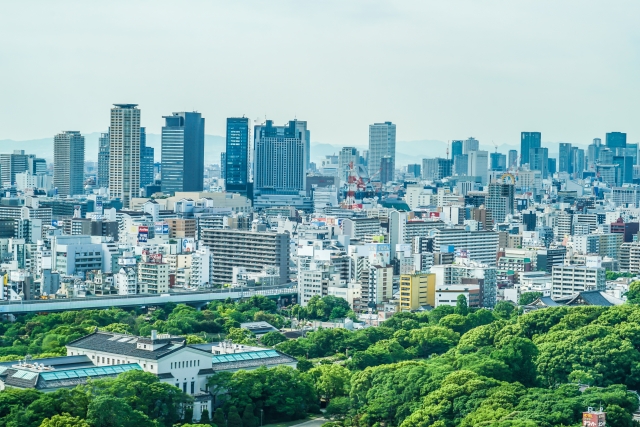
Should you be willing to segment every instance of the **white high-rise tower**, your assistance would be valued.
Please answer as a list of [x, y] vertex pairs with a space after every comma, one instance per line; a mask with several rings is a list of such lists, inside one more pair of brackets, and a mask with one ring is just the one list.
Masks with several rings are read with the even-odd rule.
[[393, 172], [395, 170], [396, 148], [396, 125], [391, 122], [386, 122], [382, 123], [375, 123], [369, 126], [369, 150], [368, 169], [369, 175], [375, 181], [380, 180], [380, 176], [381, 162], [383, 157], [387, 156], [391, 156], [391, 163], [390, 167]]
[[130, 208], [131, 198], [138, 197], [140, 188], [140, 111], [135, 104], [115, 104], [111, 111], [111, 117], [109, 138], [110, 144], [109, 167], [109, 193], [111, 198], [120, 198], [124, 208]]

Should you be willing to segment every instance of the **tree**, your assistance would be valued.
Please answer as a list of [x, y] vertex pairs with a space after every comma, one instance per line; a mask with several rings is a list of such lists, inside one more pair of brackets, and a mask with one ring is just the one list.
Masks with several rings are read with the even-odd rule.
[[627, 297], [627, 302], [631, 304], [640, 304], [640, 281], [633, 281], [629, 286], [629, 290], [626, 295]]
[[327, 406], [324, 414], [325, 418], [330, 419], [336, 419], [341, 420], [345, 418], [349, 411], [351, 406], [351, 400], [347, 397], [335, 397], [329, 402]]
[[350, 386], [350, 382], [351, 372], [345, 367], [335, 364], [329, 364], [327, 365], [321, 365], [310, 370], [307, 374], [315, 384], [315, 387], [319, 394], [329, 401], [335, 397], [340, 396], [344, 396], [348, 394]]
[[247, 404], [244, 409], [242, 417], [242, 421], [243, 427], [257, 427], [257, 419], [254, 413], [254, 406], [251, 404]]
[[454, 313], [459, 315], [466, 316], [468, 313], [468, 304], [466, 296], [464, 294], [460, 294], [457, 298], [456, 305]]
[[243, 344], [251, 344], [255, 342], [255, 336], [252, 332], [247, 329], [241, 328], [231, 327], [227, 335], [227, 339], [231, 339], [234, 343]]
[[540, 292], [526, 292], [521, 294], [518, 303], [520, 305], [528, 305], [535, 301], [544, 295]]
[[302, 372], [306, 372], [313, 368], [314, 366], [313, 362], [300, 358], [302, 359], [298, 359], [296, 368], [300, 371]]
[[212, 423], [216, 425], [218, 427], [225, 427], [225, 420], [224, 413], [221, 407], [218, 407], [214, 412]]
[[154, 423], [145, 415], [142, 412], [133, 410], [124, 399], [110, 396], [98, 396], [90, 403], [87, 413], [87, 421], [94, 427], [153, 427]]
[[84, 420], [78, 417], [73, 417], [66, 413], [59, 415], [52, 416], [54, 417], [44, 419], [40, 425], [40, 427], [90, 427], [90, 425]]
[[207, 408], [204, 408], [201, 414], [200, 421], [200, 423], [205, 424], [210, 424], [211, 421], [210, 418], [209, 412]]
[[504, 301], [500, 301], [495, 305], [494, 309], [494, 313], [500, 318], [505, 319], [509, 319], [514, 310], [514, 306], [510, 302]]
[[235, 406], [231, 406], [229, 409], [227, 419], [227, 427], [244, 427], [243, 422]]
[[287, 341], [287, 337], [283, 334], [277, 331], [272, 331], [264, 335], [260, 338], [260, 342], [265, 345], [272, 347], [282, 342]]

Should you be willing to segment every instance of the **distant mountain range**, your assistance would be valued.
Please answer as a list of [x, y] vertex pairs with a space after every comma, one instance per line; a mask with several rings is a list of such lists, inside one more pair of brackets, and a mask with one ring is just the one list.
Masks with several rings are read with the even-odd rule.
[[[396, 147], [396, 165], [401, 166], [414, 163], [421, 163], [422, 158], [445, 157], [447, 145], [445, 141], [433, 140], [420, 140], [416, 141], [398, 141]], [[6, 153], [18, 149], [23, 149], [28, 153], [34, 153], [50, 162], [53, 161], [53, 137], [47, 138], [19, 141], [11, 140], [0, 140], [0, 152]], [[220, 154], [225, 148], [225, 137], [214, 135], [205, 135], [205, 164], [211, 164], [220, 163]], [[312, 142], [311, 149], [311, 161], [318, 163], [327, 155], [338, 154], [342, 147], [318, 142]], [[87, 161], [97, 161], [100, 132], [85, 134], [85, 156]], [[157, 134], [147, 134], [147, 144], [155, 149], [155, 155], [156, 161], [160, 161], [161, 136]], [[557, 150], [558, 142], [544, 142], [543, 146], [550, 147], [549, 157], [557, 157]], [[518, 146], [503, 144], [497, 147], [498, 151], [505, 154], [512, 149], [520, 150]], [[497, 148], [493, 146], [481, 145], [480, 149], [492, 152]], [[366, 150], [366, 146], [355, 146], [360, 150]]]

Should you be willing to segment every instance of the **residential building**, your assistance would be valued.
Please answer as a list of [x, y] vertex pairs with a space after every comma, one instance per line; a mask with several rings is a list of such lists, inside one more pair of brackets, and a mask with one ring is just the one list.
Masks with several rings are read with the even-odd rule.
[[551, 297], [554, 299], [572, 295], [584, 291], [602, 291], [606, 290], [606, 280], [604, 268], [598, 267], [591, 267], [576, 265], [570, 265], [568, 266], [554, 266], [552, 272], [552, 288]]
[[124, 208], [130, 208], [131, 199], [138, 196], [140, 188], [140, 111], [135, 104], [115, 104], [111, 111], [111, 120], [109, 134], [109, 194], [112, 199], [121, 199]]
[[464, 228], [457, 227], [447, 229], [436, 229], [431, 232], [434, 238], [434, 250], [439, 250], [441, 247], [454, 246], [457, 251], [462, 251], [466, 252], [468, 259], [475, 262], [495, 267], [498, 247], [498, 233], [491, 231], [469, 231]]
[[1, 185], [4, 187], [8, 187], [15, 183], [17, 173], [21, 173], [28, 170], [28, 160], [29, 156], [25, 154], [25, 150], [14, 150], [13, 153], [7, 154], [0, 154], [0, 171]]
[[435, 307], [435, 274], [404, 274], [400, 276], [400, 311], [415, 311], [427, 305]]
[[109, 167], [110, 145], [109, 133], [101, 133], [99, 140], [98, 165], [98, 184], [100, 187], [109, 188]]
[[369, 175], [373, 180], [380, 179], [379, 175], [382, 164], [382, 158], [389, 155], [391, 159], [390, 169], [395, 171], [396, 145], [396, 125], [391, 122], [385, 122], [383, 123], [375, 123], [369, 126], [369, 150], [368, 169]]

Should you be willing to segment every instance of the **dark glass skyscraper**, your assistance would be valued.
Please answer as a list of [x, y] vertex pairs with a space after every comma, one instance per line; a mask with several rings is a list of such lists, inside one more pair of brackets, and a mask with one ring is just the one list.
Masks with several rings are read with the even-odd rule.
[[144, 188], [147, 185], [154, 183], [154, 148], [146, 145], [146, 128], [142, 127], [140, 129], [140, 162], [141, 160], [140, 169], [140, 186]]
[[627, 133], [618, 132], [611, 132], [606, 134], [606, 147], [612, 150], [615, 155], [624, 155], [623, 153], [619, 153], [615, 150], [618, 148], [626, 148]]
[[541, 132], [521, 132], [521, 159], [520, 163], [521, 165], [529, 163], [530, 150], [534, 148], [541, 148]]
[[517, 150], [509, 150], [508, 155], [508, 160], [507, 169], [515, 168], [518, 166], [517, 161], [517, 154], [518, 154]]
[[571, 144], [567, 143], [559, 143], [558, 167], [558, 171], [563, 172], [572, 173], [571, 161], [572, 155], [572, 148]]
[[166, 125], [162, 128], [161, 169], [161, 187], [163, 193], [173, 193], [183, 191], [202, 191], [204, 178], [204, 141], [205, 121], [199, 112], [178, 112], [168, 116], [163, 116]]
[[505, 171], [506, 169], [506, 156], [503, 154], [496, 152], [492, 153], [490, 153], [490, 170], [497, 171]]
[[536, 147], [538, 148], [531, 148], [530, 150], [529, 161], [530, 169], [540, 171], [543, 179], [546, 179], [548, 176], [548, 148]]
[[251, 159], [249, 118], [241, 117], [243, 118], [228, 118], [226, 130], [226, 146], [224, 171], [225, 187], [227, 192], [236, 192], [249, 197], [251, 192], [250, 185], [250, 169]]
[[463, 151], [463, 141], [461, 140], [453, 140], [451, 144], [451, 159], [455, 159], [456, 156], [461, 155], [462, 155]]

